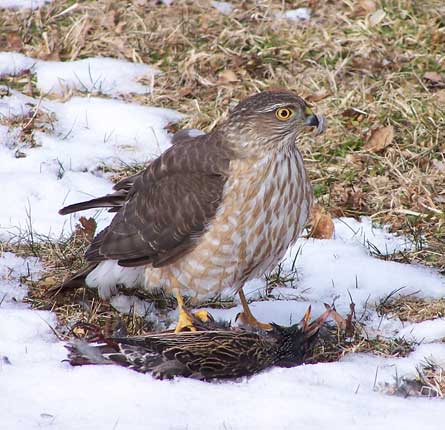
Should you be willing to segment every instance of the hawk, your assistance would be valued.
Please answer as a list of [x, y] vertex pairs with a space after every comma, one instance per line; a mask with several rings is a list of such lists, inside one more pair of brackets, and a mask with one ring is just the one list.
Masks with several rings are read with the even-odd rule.
[[243, 100], [229, 113], [228, 118], [207, 134], [198, 135], [183, 130], [174, 135], [171, 147], [149, 164], [145, 170], [116, 184], [112, 194], [65, 207], [58, 212], [63, 215], [92, 208], [106, 208], [116, 214], [110, 224], [94, 238], [85, 256], [89, 265], [64, 284], [62, 288], [84, 285], [97, 289], [101, 298], [108, 298], [122, 286], [129, 288], [142, 287], [146, 289], [161, 287], [177, 296], [180, 311], [177, 331], [192, 325], [189, 317], [183, 308], [182, 292], [187, 291], [201, 298], [214, 295], [227, 287], [240, 294], [244, 322], [264, 328], [271, 327], [257, 321], [250, 312], [242, 288], [247, 281], [261, 276], [275, 267], [291, 244], [296, 241], [307, 219], [312, 201], [312, 189], [305, 170], [302, 157], [296, 145], [299, 134], [308, 126], [317, 127], [317, 132], [323, 132], [325, 119], [314, 114], [303, 99], [288, 91], [276, 90], [260, 92]]

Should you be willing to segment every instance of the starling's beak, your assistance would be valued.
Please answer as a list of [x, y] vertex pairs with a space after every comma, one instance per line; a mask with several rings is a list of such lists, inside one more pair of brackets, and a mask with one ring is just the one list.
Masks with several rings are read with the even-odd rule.
[[309, 306], [302, 320], [303, 329], [305, 332], [310, 321], [311, 313], [311, 306]]
[[309, 324], [310, 315], [311, 311], [311, 307], [309, 307], [305, 314], [305, 315], [300, 323], [303, 327], [303, 331], [306, 339], [310, 338], [318, 332], [326, 320], [330, 315], [332, 311], [331, 307], [324, 312], [324, 313], [311, 323]]
[[306, 107], [305, 114], [306, 114], [306, 118], [305, 125], [310, 126], [316, 127], [317, 129], [317, 134], [320, 134], [324, 132], [326, 128], [326, 118], [322, 115], [317, 116], [309, 107]]

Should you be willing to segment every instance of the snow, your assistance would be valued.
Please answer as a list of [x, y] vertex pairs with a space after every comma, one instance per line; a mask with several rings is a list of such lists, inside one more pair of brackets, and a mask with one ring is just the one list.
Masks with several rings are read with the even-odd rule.
[[292, 10], [290, 10], [283, 12], [279, 12], [275, 14], [276, 18], [281, 19], [286, 19], [292, 21], [302, 21], [309, 20], [311, 17], [311, 9], [303, 7]]
[[[39, 101], [9, 89], [9, 94], [0, 99], [0, 120], [21, 116], [27, 119], [35, 108], [53, 119], [47, 130], [33, 130], [35, 145], [31, 146], [19, 141], [20, 130], [0, 125], [0, 177], [3, 187], [2, 197], [4, 206], [0, 214], [0, 239], [5, 240], [27, 236], [31, 226], [36, 236], [57, 238], [71, 233], [79, 215], [74, 215], [70, 218], [58, 216], [57, 212], [62, 206], [111, 192], [112, 184], [108, 175], [102, 172], [104, 166], [113, 168], [138, 163], [144, 164], [158, 155], [170, 146], [170, 136], [165, 127], [169, 124], [180, 120], [183, 116], [173, 110], [139, 105], [118, 100], [89, 97], [74, 97], [64, 103], [44, 99]], [[88, 211], [81, 215], [95, 217], [101, 229], [110, 221], [110, 214], [98, 211]]]
[[[146, 94], [152, 92], [152, 82], [155, 76], [160, 73], [158, 70], [145, 64], [135, 63], [111, 58], [95, 57], [72, 61], [61, 62], [37, 60], [15, 52], [0, 52], [0, 77], [9, 75], [13, 76], [29, 70], [36, 75], [38, 89], [45, 93], [53, 93], [61, 95], [70, 90], [77, 90], [83, 92], [103, 94], [116, 97], [126, 93]], [[150, 85], [141, 84], [137, 81], [143, 79], [150, 81]]]
[[227, 2], [213, 1], [212, 0], [211, 4], [214, 8], [218, 10], [221, 14], [226, 15], [230, 15], [233, 9], [233, 5]]
[[432, 320], [427, 320], [419, 323], [411, 324], [405, 327], [399, 332], [399, 336], [403, 337], [408, 340], [419, 342], [432, 342], [438, 340], [445, 340], [445, 318], [439, 318]]
[[54, 93], [61, 94], [70, 89], [74, 89], [85, 92], [99, 93], [114, 96], [129, 93], [135, 93], [142, 94], [151, 92], [151, 86], [143, 85], [135, 80], [143, 78], [151, 80], [159, 73], [159, 71], [147, 65], [109, 58], [103, 58], [97, 57], [68, 62], [39, 61], [35, 67], [35, 71], [37, 78], [37, 85], [40, 90], [46, 93]]
[[53, 0], [0, 0], [0, 9], [5, 9], [9, 8], [14, 9], [36, 9], [46, 4], [51, 2]]
[[[391, 294], [412, 294], [427, 298], [444, 297], [445, 280], [438, 272], [422, 266], [404, 264], [375, 258], [414, 248], [409, 238], [392, 235], [386, 226], [374, 226], [369, 218], [335, 220], [335, 235], [331, 240], [301, 239], [289, 249], [282, 263], [282, 271], [289, 276], [289, 282], [272, 290], [267, 300], [264, 280], [251, 281], [246, 287], [247, 297], [254, 300], [251, 307], [258, 319], [287, 325], [301, 319], [310, 303], [314, 317], [324, 311], [324, 303], [334, 303], [341, 314], [347, 313], [352, 298], [370, 336], [402, 337], [419, 342], [412, 353], [403, 358], [387, 358], [366, 354], [351, 353], [334, 363], [321, 363], [288, 369], [275, 368], [247, 379], [222, 383], [209, 383], [179, 378], [172, 381], [159, 381], [117, 366], [89, 366], [74, 368], [64, 361], [68, 353], [52, 329], [58, 326], [53, 312], [32, 310], [22, 301], [27, 293], [26, 281], [38, 281], [45, 271], [40, 261], [33, 257], [24, 258], [9, 252], [0, 253], [0, 414], [3, 427], [11, 430], [48, 428], [75, 429], [249, 429], [341, 428], [348, 429], [402, 428], [406, 429], [439, 428], [445, 416], [442, 401], [422, 398], [400, 398], [385, 394], [385, 384], [392, 384], [396, 377], [414, 376], [419, 365], [426, 360], [445, 366], [445, 318], [417, 323], [404, 323], [394, 317], [379, 317], [374, 306]], [[9, 89], [0, 100], [0, 181], [2, 185], [2, 209], [0, 213], [0, 240], [7, 241], [32, 229], [34, 240], [45, 234], [54, 239], [71, 232], [77, 217], [60, 217], [56, 211], [65, 204], [110, 192], [112, 184], [103, 167], [114, 169], [123, 164], [145, 163], [169, 146], [171, 137], [165, 129], [166, 124], [181, 120], [181, 115], [175, 111], [93, 96], [73, 97], [63, 102], [44, 98], [39, 101]], [[22, 57], [15, 57], [14, 68], [0, 60], [0, 73], [16, 74], [30, 67], [43, 85], [53, 86], [63, 71], [64, 86], [76, 82], [75, 75], [84, 65], [66, 63], [66, 70], [57, 63], [31, 63]], [[153, 305], [134, 297], [116, 295], [110, 303], [121, 312], [133, 311], [153, 319]], [[7, 125], [10, 118], [21, 118], [26, 122], [36, 110], [48, 119], [42, 128], [33, 130], [33, 144], [23, 140], [20, 127]], [[101, 88], [112, 87], [113, 79], [120, 79], [125, 92], [134, 91], [132, 67], [104, 83]], [[230, 309], [209, 309], [215, 317], [233, 321], [242, 307], [238, 305]], [[92, 211], [84, 215], [97, 217], [100, 229], [109, 222], [110, 214]], [[89, 93], [99, 87], [87, 84]], [[98, 76], [104, 64], [99, 59]]]
[[[19, 53], [13, 52], [0, 52], [0, 77], [5, 76], [15, 76], [21, 74], [21, 73], [30, 69], [36, 64], [36, 60]], [[0, 1], [0, 8], [2, 4]]]

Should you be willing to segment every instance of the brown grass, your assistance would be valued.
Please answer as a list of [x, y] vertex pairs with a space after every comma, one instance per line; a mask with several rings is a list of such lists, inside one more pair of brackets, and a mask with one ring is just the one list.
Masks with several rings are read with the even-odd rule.
[[402, 321], [419, 322], [445, 317], [445, 299], [424, 299], [413, 296], [401, 296], [393, 299], [383, 300], [377, 307], [377, 312], [381, 315], [387, 315], [398, 318]]
[[426, 362], [417, 368], [417, 375], [411, 378], [405, 377], [398, 380], [392, 385], [388, 384], [384, 388], [387, 393], [404, 397], [413, 396], [444, 398], [445, 396], [445, 369], [442, 367], [432, 362]]

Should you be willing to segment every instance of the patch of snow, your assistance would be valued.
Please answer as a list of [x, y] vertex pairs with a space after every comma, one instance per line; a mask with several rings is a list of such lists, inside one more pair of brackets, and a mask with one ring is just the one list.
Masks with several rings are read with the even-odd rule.
[[[6, 148], [11, 149], [16, 149], [21, 144], [20, 141], [21, 130], [17, 128], [0, 125], [0, 145], [2, 145]], [[2, 148], [0, 146], [0, 156], [2, 152]]]
[[85, 92], [107, 94], [105, 95], [116, 96], [128, 93], [135, 93], [142, 94], [151, 92], [151, 86], [144, 85], [137, 82], [140, 78], [151, 79], [161, 72], [147, 65], [109, 58], [94, 57], [70, 62], [40, 61], [36, 64], [35, 71], [37, 79], [37, 85], [40, 90], [46, 93], [52, 93], [63, 94], [66, 90], [74, 89]]
[[[57, 212], [62, 206], [111, 192], [112, 183], [101, 171], [104, 166], [115, 168], [135, 163], [143, 164], [157, 156], [170, 145], [170, 136], [165, 128], [167, 124], [177, 121], [183, 117], [174, 110], [149, 107], [108, 99], [75, 97], [64, 103], [42, 100], [39, 108], [45, 111], [54, 118], [51, 131], [35, 131], [33, 136], [37, 145], [30, 147], [17, 143], [17, 132], [0, 127], [0, 176], [3, 187], [2, 197], [4, 206], [0, 214], [0, 239], [6, 240], [26, 234], [31, 226], [35, 234], [56, 238], [71, 232], [76, 220], [81, 216], [93, 216], [97, 218], [99, 229], [107, 225], [112, 217], [107, 212], [93, 210], [67, 217], [58, 216]], [[30, 100], [37, 105], [37, 101], [12, 91], [10, 96], [3, 98], [1, 103], [10, 104], [14, 114], [22, 108], [27, 116]], [[24, 157], [17, 159], [17, 149]]]
[[299, 239], [296, 244], [288, 250], [283, 266], [285, 270], [291, 271], [294, 260], [298, 278], [296, 284], [298, 291], [309, 301], [325, 300], [328, 304], [335, 300], [337, 308], [343, 312], [348, 310], [351, 296], [356, 305], [359, 312], [366, 307], [398, 290], [402, 295], [416, 293], [421, 297], [442, 297], [445, 293], [445, 282], [444, 278], [432, 270], [422, 266], [411, 265], [388, 261], [378, 260], [370, 255], [366, 247], [356, 243], [348, 243], [340, 239], [326, 240], [308, 239]]
[[0, 9], [36, 9], [44, 5], [53, 1], [54, 0], [0, 0]]
[[[18, 117], [26, 117], [30, 116], [31, 112], [31, 107], [35, 104], [35, 100], [29, 97], [25, 96], [20, 93], [14, 91], [10, 91], [10, 94], [0, 98], [0, 120], [4, 120], [11, 119]], [[6, 87], [0, 87], [1, 90]]]
[[402, 337], [408, 340], [425, 343], [432, 342], [439, 340], [445, 340], [445, 318], [438, 318], [433, 320], [428, 320], [417, 323], [410, 324], [399, 331], [398, 336]]
[[159, 70], [145, 64], [135, 63], [123, 60], [101, 57], [95, 57], [72, 61], [61, 62], [37, 60], [15, 52], [0, 52], [0, 76], [14, 76], [29, 70], [36, 75], [38, 88], [43, 92], [61, 94], [73, 89], [89, 93], [98, 93], [116, 97], [126, 93], [146, 94], [151, 92], [153, 86], [139, 83], [140, 79], [153, 80], [155, 75], [160, 74]]
[[212, 1], [211, 3], [212, 7], [213, 7], [218, 10], [221, 14], [226, 15], [230, 15], [233, 9], [233, 5], [231, 3], [218, 1]]
[[139, 316], [143, 317], [152, 316], [155, 311], [154, 304], [140, 299], [134, 296], [120, 295], [116, 295], [109, 301], [115, 309], [122, 313], [129, 314], [133, 313]]
[[[12, 52], [0, 52], [0, 77], [9, 76], [15, 76], [20, 74], [25, 71], [29, 70], [35, 65], [37, 61], [20, 53]], [[0, 0], [0, 8], [2, 7], [2, 3]]]
[[21, 281], [21, 277], [26, 277], [30, 280], [37, 280], [41, 272], [42, 268], [38, 259], [33, 257], [21, 258], [10, 252], [4, 252], [0, 254], [0, 313], [6, 308], [10, 307], [12, 305], [17, 306], [17, 302], [20, 302], [26, 295], [28, 291], [27, 287]]
[[294, 21], [302, 21], [309, 20], [311, 17], [311, 9], [303, 7], [292, 10], [290, 10], [283, 12], [278, 12], [275, 14], [276, 18], [280, 19], [284, 19]]
[[374, 254], [386, 255], [390, 255], [396, 252], [405, 251], [409, 251], [413, 249], [413, 243], [409, 238], [402, 236], [396, 236], [389, 232], [389, 226], [374, 226], [370, 217], [361, 217], [359, 221], [352, 218], [339, 218], [334, 220], [335, 232], [335, 238], [341, 239], [345, 242], [356, 242], [365, 246]]

